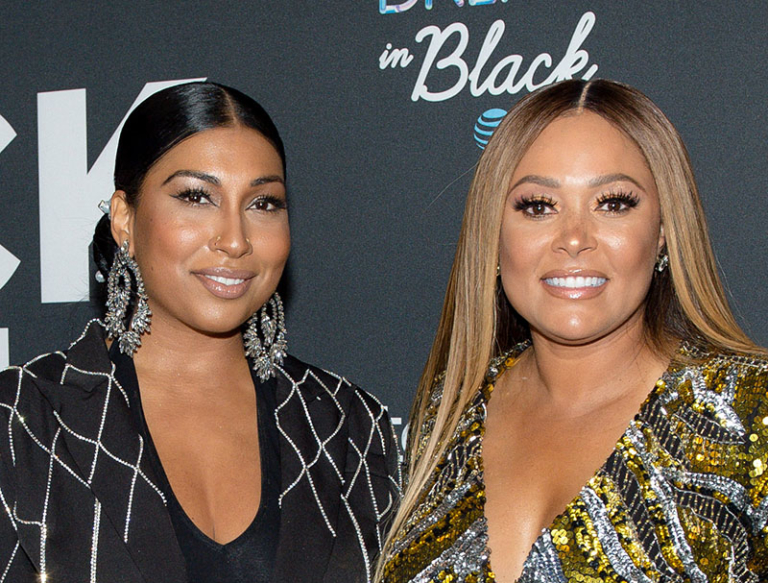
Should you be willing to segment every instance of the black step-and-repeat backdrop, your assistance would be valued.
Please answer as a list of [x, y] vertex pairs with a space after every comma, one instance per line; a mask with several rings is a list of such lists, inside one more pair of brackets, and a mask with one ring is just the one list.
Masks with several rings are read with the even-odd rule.
[[396, 419], [404, 419], [435, 328], [458, 233], [464, 197], [483, 143], [510, 105], [532, 89], [561, 79], [607, 77], [633, 84], [651, 96], [677, 125], [687, 142], [697, 172], [720, 265], [740, 321], [757, 341], [768, 344], [767, 158], [768, 5], [764, 0], [739, 2], [451, 0], [219, 1], [51, 2], [4, 2], [0, 8], [0, 317], [0, 364], [23, 361], [41, 352], [65, 348], [90, 317], [88, 244], [99, 213], [97, 203], [111, 195], [111, 175], [118, 131], [128, 111], [151, 92], [188, 79], [209, 79], [233, 86], [257, 98], [272, 115], [286, 140], [293, 248], [286, 275], [290, 350], [299, 357], [343, 374], [382, 398]]

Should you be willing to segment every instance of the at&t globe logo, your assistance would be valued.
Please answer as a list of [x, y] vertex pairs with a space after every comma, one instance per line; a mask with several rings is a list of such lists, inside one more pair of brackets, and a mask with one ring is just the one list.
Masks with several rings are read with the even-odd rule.
[[507, 112], [502, 109], [494, 108], [486, 111], [477, 119], [474, 128], [474, 138], [477, 145], [480, 149], [484, 149], [488, 143], [495, 130]]

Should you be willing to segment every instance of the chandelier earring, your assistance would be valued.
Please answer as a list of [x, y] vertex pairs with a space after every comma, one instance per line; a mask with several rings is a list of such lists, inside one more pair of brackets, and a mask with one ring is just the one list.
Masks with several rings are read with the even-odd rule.
[[269, 300], [247, 321], [244, 336], [244, 344], [246, 356], [253, 359], [253, 368], [262, 382], [276, 375], [276, 367], [282, 365], [287, 349], [285, 319], [283, 305], [279, 295], [276, 291]]
[[669, 255], [665, 252], [658, 257], [656, 262], [655, 267], [656, 272], [660, 273], [664, 271], [668, 267], [669, 263]]
[[[104, 322], [108, 337], [117, 340], [121, 352], [132, 357], [141, 344], [141, 335], [150, 330], [151, 311], [148, 304], [148, 299], [138, 265], [134, 259], [129, 255], [129, 243], [127, 239], [119, 248], [115, 255], [107, 280], [107, 311]], [[135, 298], [135, 305], [130, 320], [130, 325], [126, 325], [131, 297]]]

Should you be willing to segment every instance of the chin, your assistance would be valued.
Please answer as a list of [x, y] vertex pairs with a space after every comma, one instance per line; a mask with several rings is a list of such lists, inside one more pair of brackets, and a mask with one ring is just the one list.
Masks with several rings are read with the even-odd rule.
[[556, 338], [552, 340], [564, 346], [571, 346], [576, 347], [583, 346], [587, 346], [595, 343], [602, 339], [605, 336], [599, 336], [595, 337], [576, 337]]
[[531, 327], [531, 331], [542, 338], [554, 343], [571, 346], [576, 346], [587, 345], [598, 341], [611, 334], [611, 330], [596, 329], [590, 326], [586, 326], [578, 325], [565, 327], [561, 326], [541, 327]]
[[205, 335], [226, 337], [239, 332], [243, 325], [246, 323], [247, 319], [243, 319], [230, 317], [216, 316], [201, 318], [188, 324], [193, 329]]

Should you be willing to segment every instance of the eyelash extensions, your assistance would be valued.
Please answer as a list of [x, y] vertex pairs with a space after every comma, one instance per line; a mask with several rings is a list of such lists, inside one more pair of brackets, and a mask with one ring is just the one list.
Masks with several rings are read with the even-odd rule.
[[515, 209], [519, 211], [524, 211], [537, 205], [545, 205], [554, 208], [558, 205], [551, 197], [544, 195], [538, 195], [534, 196], [522, 196], [515, 204]]
[[[613, 192], [608, 192], [600, 195], [596, 201], [596, 209], [612, 203], [617, 203], [621, 208], [614, 208], [604, 209], [609, 212], [620, 213], [637, 206], [639, 202], [639, 197], [631, 191], [628, 192], [621, 190]], [[533, 196], [523, 196], [515, 202], [514, 208], [518, 211], [522, 211], [534, 216], [545, 214], [542, 207], [549, 207], [556, 210], [558, 202], [546, 195], [535, 195]], [[540, 212], [530, 212], [534, 209]]]
[[[606, 193], [600, 196], [597, 200], [597, 206], [599, 207], [605, 205], [606, 203], [617, 202], [626, 206], [628, 209], [636, 207], [639, 202], [639, 197], [632, 192], [633, 191], [628, 192], [621, 190], [619, 191]], [[627, 209], [618, 209], [612, 212], [620, 212]]]
[[[198, 187], [191, 187], [183, 189], [172, 197], [191, 205], [196, 206], [203, 204], [214, 204], [209, 193], [205, 189]], [[275, 212], [287, 208], [287, 201], [283, 198], [272, 195], [262, 195], [255, 198], [249, 206], [256, 206], [257, 210], [268, 212]], [[209, 203], [202, 203], [203, 199]]]
[[196, 187], [190, 187], [182, 190], [172, 197], [193, 205], [198, 205], [204, 199], [210, 202], [210, 194], [202, 188]]

